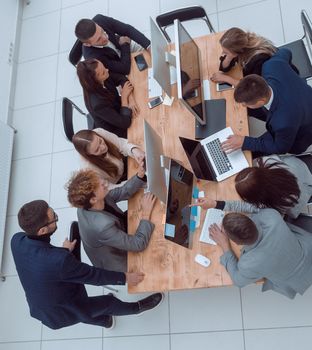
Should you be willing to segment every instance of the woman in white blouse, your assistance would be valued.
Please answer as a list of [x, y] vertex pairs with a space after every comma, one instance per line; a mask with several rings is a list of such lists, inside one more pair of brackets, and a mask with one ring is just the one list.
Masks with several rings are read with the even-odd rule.
[[105, 179], [109, 182], [109, 190], [119, 186], [121, 186], [116, 184], [123, 178], [123, 175], [127, 175], [124, 161], [124, 157], [130, 156], [136, 160], [139, 165], [145, 157], [145, 153], [137, 146], [128, 142], [128, 140], [120, 137], [108, 131], [101, 128], [98, 128], [93, 130], [81, 130], [74, 135], [72, 141], [76, 150], [80, 153], [83, 164], [83, 167], [88, 167], [95, 170]]

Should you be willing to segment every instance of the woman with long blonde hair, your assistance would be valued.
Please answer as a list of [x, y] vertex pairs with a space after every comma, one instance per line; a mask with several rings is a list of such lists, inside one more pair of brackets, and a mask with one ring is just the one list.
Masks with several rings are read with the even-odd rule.
[[[220, 42], [222, 49], [222, 55], [220, 58], [219, 72], [214, 73], [211, 78], [212, 81], [216, 82], [225, 82], [235, 86], [238, 84], [239, 80], [231, 77], [226, 74], [228, 72], [237, 64], [242, 68], [243, 76], [246, 76], [250, 74], [256, 74], [261, 75], [262, 66], [264, 62], [272, 57], [276, 53], [277, 49], [270, 40], [267, 39], [252, 32], [246, 32], [239, 28], [233, 27], [226, 31], [221, 38]], [[297, 69], [293, 66], [292, 66], [295, 70]]]
[[127, 176], [126, 157], [128, 156], [134, 158], [139, 165], [144, 160], [145, 154], [139, 147], [133, 144], [129, 143], [127, 139], [122, 138], [108, 131], [101, 128], [98, 128], [93, 130], [80, 130], [74, 135], [72, 141], [76, 150], [77, 150], [81, 157], [83, 168], [87, 167], [93, 169], [103, 178], [108, 181], [108, 188], [111, 189], [116, 188], [121, 181], [126, 180]]

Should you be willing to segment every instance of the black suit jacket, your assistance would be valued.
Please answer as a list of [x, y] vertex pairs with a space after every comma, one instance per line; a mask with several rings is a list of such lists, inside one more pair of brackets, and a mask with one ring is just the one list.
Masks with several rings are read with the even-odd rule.
[[49, 243], [43, 241], [30, 239], [25, 233], [21, 232], [15, 234], [11, 241], [11, 247], [17, 271], [21, 282], [25, 292], [30, 311], [31, 316], [39, 320], [45, 325], [53, 329], [56, 329], [75, 324], [79, 322], [90, 323], [94, 323], [94, 319], [86, 290], [84, 284], [98, 285], [115, 284], [125, 284], [125, 273], [113, 272], [90, 266], [84, 263], [79, 262], [67, 249], [55, 247]]
[[96, 128], [102, 128], [111, 132], [122, 138], [127, 138], [127, 128], [130, 127], [132, 118], [132, 111], [130, 108], [121, 106], [121, 99], [116, 88], [119, 85], [123, 86], [127, 79], [124, 75], [109, 72], [109, 78], [104, 82], [105, 88], [102, 93], [93, 93], [89, 94], [89, 98], [85, 100], [85, 103], [89, 112], [92, 116], [94, 120]]
[[129, 74], [131, 65], [130, 45], [126, 43], [120, 46], [118, 41], [120, 36], [128, 36], [132, 40], [136, 42], [143, 47], [146, 48], [150, 45], [150, 40], [147, 38], [140, 32], [132, 26], [109, 17], [98, 14], [92, 20], [99, 25], [108, 35], [109, 39], [121, 52], [121, 57], [112, 49], [108, 47], [100, 48], [90, 47], [83, 45], [83, 55], [86, 59], [91, 58], [95, 58], [101, 61], [110, 71], [126, 75]]

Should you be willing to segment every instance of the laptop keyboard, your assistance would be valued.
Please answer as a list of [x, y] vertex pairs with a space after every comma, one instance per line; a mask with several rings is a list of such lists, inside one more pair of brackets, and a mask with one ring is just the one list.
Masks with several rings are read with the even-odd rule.
[[221, 175], [227, 172], [233, 168], [226, 154], [222, 149], [220, 140], [218, 138], [214, 140], [207, 143], [206, 144], [207, 150], [208, 148], [209, 153], [213, 160], [213, 162], [218, 171], [219, 175]]

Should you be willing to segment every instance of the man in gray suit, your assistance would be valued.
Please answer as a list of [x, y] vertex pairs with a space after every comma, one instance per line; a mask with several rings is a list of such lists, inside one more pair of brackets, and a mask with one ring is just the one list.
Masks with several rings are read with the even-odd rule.
[[84, 248], [89, 258], [94, 266], [113, 271], [122, 272], [127, 272], [127, 252], [130, 251], [138, 252], [144, 250], [147, 246], [154, 228], [154, 224], [150, 220], [150, 218], [155, 201], [155, 197], [151, 194], [146, 194], [141, 201], [142, 206], [141, 219], [134, 235], [128, 235], [127, 230], [127, 219], [126, 214], [121, 211], [116, 203], [123, 200], [127, 200], [141, 188], [145, 185], [146, 179], [144, 167], [140, 165], [138, 173], [127, 181], [125, 185], [108, 191], [108, 183], [104, 180], [94, 171], [90, 169], [82, 170], [73, 175], [68, 184], [68, 200], [73, 206], [78, 208], [77, 212], [79, 229]]
[[[249, 216], [239, 213], [231, 213], [224, 216], [222, 229], [215, 224], [209, 228], [211, 238], [222, 248], [223, 252], [221, 259], [221, 264], [225, 266], [233, 281], [236, 286], [241, 287], [261, 279], [266, 278], [261, 291], [273, 290], [290, 298], [294, 298], [296, 293], [303, 294], [308, 287], [312, 284], [312, 234], [296, 226], [284, 222], [283, 218], [276, 210], [267, 208]], [[240, 245], [243, 245], [240, 258], [238, 260], [232, 251], [229, 239]]]

